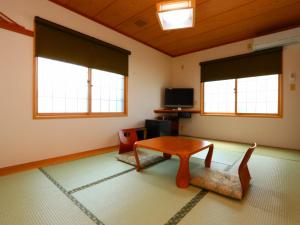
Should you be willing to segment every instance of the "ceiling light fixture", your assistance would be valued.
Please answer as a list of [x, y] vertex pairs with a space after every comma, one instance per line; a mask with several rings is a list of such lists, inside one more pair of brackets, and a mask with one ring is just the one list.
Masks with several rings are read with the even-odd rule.
[[156, 8], [157, 6], [157, 16], [160, 22], [160, 24], [163, 30], [179, 29], [192, 27], [194, 26], [195, 8], [195, 0], [174, 0], [170, 1], [166, 1], [157, 3]]

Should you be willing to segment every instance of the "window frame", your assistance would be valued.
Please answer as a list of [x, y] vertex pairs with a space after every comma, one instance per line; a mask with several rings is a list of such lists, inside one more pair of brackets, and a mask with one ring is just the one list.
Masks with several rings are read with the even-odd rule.
[[239, 78], [235, 79], [235, 111], [234, 113], [216, 112], [204, 112], [204, 82], [200, 82], [200, 104], [201, 110], [200, 114], [206, 116], [220, 116], [241, 117], [251, 117], [272, 118], [282, 118], [283, 116], [283, 78], [282, 74], [278, 74], [278, 113], [274, 114], [268, 113], [238, 113], [237, 110], [238, 96], [237, 92], [238, 88], [238, 79]]
[[127, 117], [128, 115], [128, 76], [124, 75], [124, 111], [122, 112], [93, 112], [91, 111], [92, 107], [92, 68], [88, 68], [88, 112], [84, 113], [39, 113], [38, 110], [38, 57], [34, 57], [33, 62], [33, 69], [34, 67], [33, 74], [33, 119], [57, 119], [80, 118], [90, 118], [113, 117]]

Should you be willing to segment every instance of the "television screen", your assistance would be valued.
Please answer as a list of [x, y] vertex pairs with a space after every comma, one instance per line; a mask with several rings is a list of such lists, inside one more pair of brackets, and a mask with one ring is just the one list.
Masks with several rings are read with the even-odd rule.
[[177, 107], [185, 108], [189, 108], [193, 107], [194, 95], [194, 89], [192, 88], [166, 88], [165, 91], [164, 106], [170, 108], [179, 108]]

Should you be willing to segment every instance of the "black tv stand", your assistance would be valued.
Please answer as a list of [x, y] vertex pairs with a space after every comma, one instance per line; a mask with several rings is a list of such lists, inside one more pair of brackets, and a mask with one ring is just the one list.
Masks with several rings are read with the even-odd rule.
[[147, 130], [147, 138], [152, 138], [160, 136], [178, 136], [179, 134], [179, 119], [182, 118], [191, 118], [192, 113], [200, 113], [200, 110], [196, 109], [190, 109], [186, 108], [178, 109], [173, 109], [167, 108], [169, 109], [157, 109], [153, 111], [156, 113], [164, 114], [162, 115], [157, 117], [157, 119], [150, 119], [145, 121], [145, 126]]
[[162, 136], [178, 136], [179, 132], [179, 122], [178, 117], [170, 116], [166, 116], [168, 117], [160, 117], [157, 119], [148, 119], [145, 121], [145, 125], [147, 132], [147, 138], [152, 138]]

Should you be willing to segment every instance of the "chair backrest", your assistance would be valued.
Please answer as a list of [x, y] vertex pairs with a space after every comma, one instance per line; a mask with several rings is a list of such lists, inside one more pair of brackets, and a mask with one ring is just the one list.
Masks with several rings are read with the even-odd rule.
[[245, 154], [243, 159], [241, 163], [240, 164], [239, 169], [238, 171], [241, 184], [243, 192], [243, 194], [246, 192], [249, 186], [249, 183], [251, 178], [247, 164], [254, 150], [257, 146], [257, 145], [255, 142], [247, 151]]
[[135, 128], [130, 128], [132, 129], [124, 129], [119, 131], [119, 139], [120, 141], [119, 154], [127, 152], [133, 151], [134, 143], [138, 140], [136, 130]]

